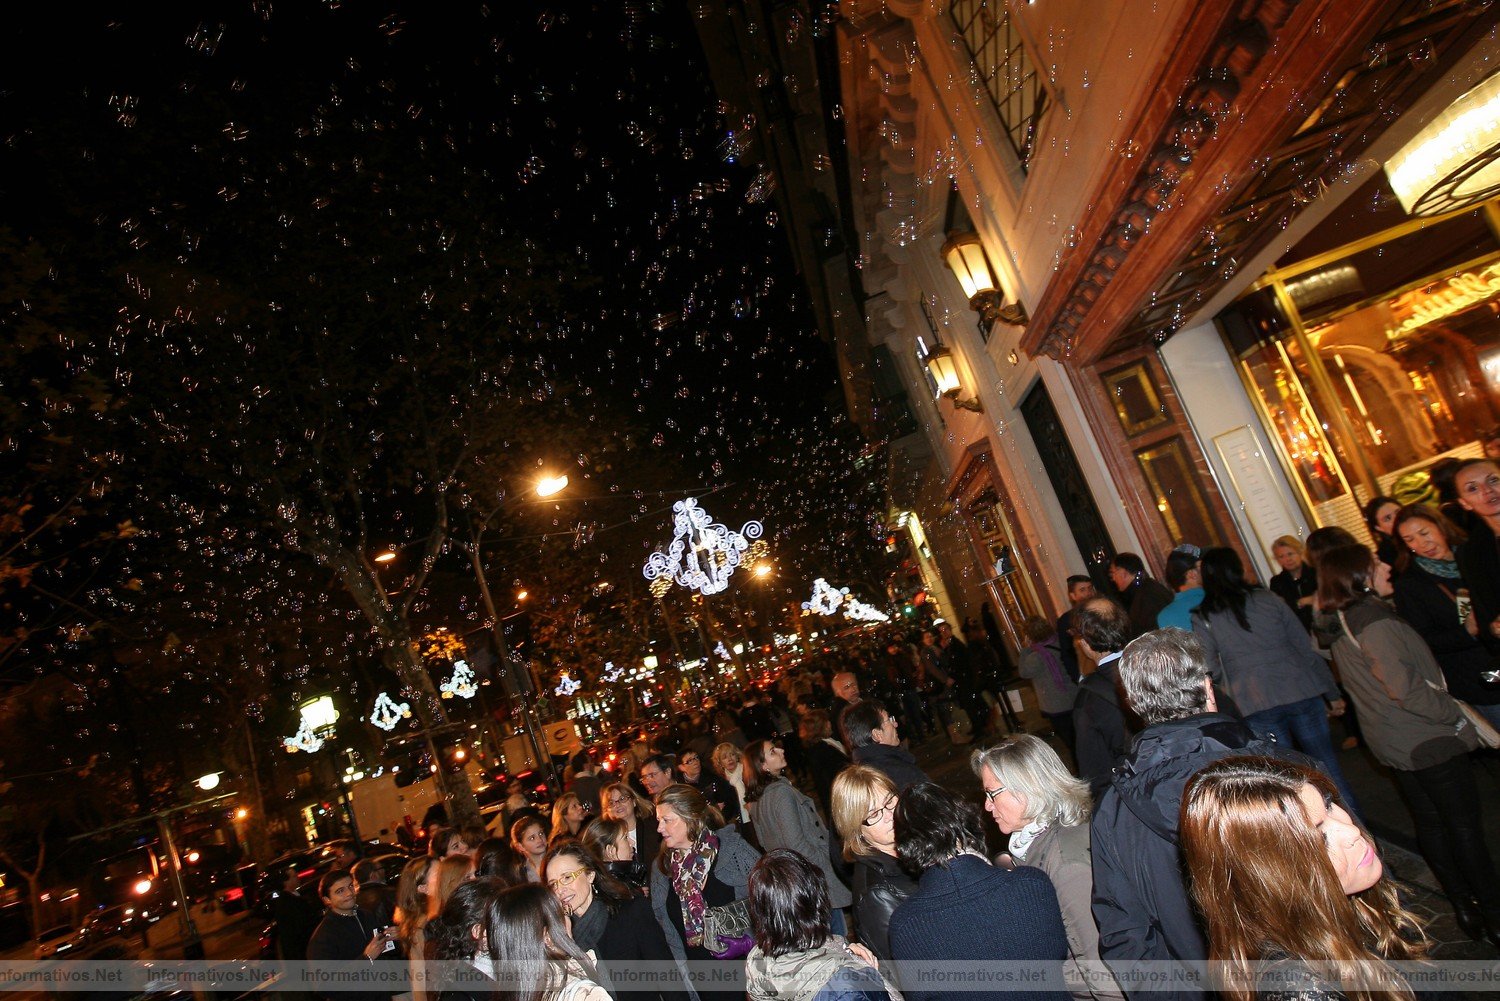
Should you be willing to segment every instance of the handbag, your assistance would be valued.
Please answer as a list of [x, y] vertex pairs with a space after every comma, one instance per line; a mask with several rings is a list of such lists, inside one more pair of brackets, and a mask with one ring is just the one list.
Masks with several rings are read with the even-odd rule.
[[[1446, 694], [1456, 705], [1464, 717], [1474, 729], [1482, 746], [1491, 749], [1500, 748], [1500, 732], [1470, 704], [1453, 696], [1446, 688], [1446, 682], [1441, 686], [1429, 680], [1425, 682], [1431, 687]], [[1357, 649], [1363, 650], [1362, 646], [1349, 628], [1344, 613], [1340, 609], [1338, 616], [1343, 632], [1354, 644]]]
[[704, 948], [718, 959], [736, 959], [746, 957], [755, 945], [746, 900], [740, 899], [729, 904], [706, 908], [704, 915], [702, 944]]

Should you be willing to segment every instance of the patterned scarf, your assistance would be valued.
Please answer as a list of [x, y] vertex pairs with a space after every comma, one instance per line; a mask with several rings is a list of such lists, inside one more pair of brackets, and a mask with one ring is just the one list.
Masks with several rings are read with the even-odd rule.
[[1415, 561], [1420, 568], [1438, 578], [1457, 580], [1461, 576], [1455, 560], [1435, 560], [1413, 554]]
[[1035, 838], [1047, 830], [1050, 825], [1049, 821], [1033, 820], [1022, 828], [1012, 833], [1009, 840], [1009, 852], [1016, 861], [1024, 863], [1028, 852]]
[[719, 841], [713, 833], [706, 831], [689, 849], [673, 849], [669, 858], [669, 871], [672, 885], [680, 900], [687, 945], [701, 947], [703, 936], [703, 923], [706, 906], [703, 894], [704, 888], [719, 848]]

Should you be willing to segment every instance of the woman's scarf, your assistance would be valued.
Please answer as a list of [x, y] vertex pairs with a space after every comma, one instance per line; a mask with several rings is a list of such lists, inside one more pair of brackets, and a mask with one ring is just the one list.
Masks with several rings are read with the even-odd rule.
[[1036, 838], [1049, 828], [1049, 822], [1041, 820], [1034, 820], [1022, 828], [1012, 833], [1009, 840], [1009, 853], [1018, 862], [1025, 862], [1027, 853]]
[[1035, 643], [1030, 646], [1042, 659], [1055, 683], [1060, 690], [1066, 691], [1070, 686], [1070, 682], [1065, 678], [1060, 659], [1051, 651], [1055, 648], [1048, 644]]
[[1413, 554], [1416, 564], [1423, 570], [1435, 577], [1453, 580], [1459, 580], [1461, 576], [1455, 559], [1445, 560], [1432, 559]]
[[706, 831], [690, 848], [672, 850], [669, 859], [669, 870], [672, 885], [680, 900], [687, 945], [701, 947], [703, 936], [703, 924], [706, 907], [703, 892], [719, 848], [719, 840], [713, 833]]
[[596, 948], [604, 933], [609, 918], [608, 907], [602, 898], [596, 892], [589, 906], [583, 913], [572, 916], [572, 936], [575, 942], [581, 949], [590, 950]]

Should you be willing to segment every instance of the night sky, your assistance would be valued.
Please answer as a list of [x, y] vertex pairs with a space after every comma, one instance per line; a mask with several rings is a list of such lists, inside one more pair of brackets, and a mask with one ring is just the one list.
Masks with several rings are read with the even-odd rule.
[[[288, 524], [310, 513], [294, 496], [278, 501], [266, 484], [314, 449], [360, 451], [361, 508], [344, 498], [326, 517], [365, 518], [374, 527], [360, 545], [420, 552], [433, 477], [395, 472], [413, 421], [431, 419], [449, 379], [541, 418], [519, 429], [492, 460], [500, 497], [520, 499], [521, 471], [573, 470], [576, 499], [509, 532], [533, 547], [494, 552], [491, 565], [503, 588], [530, 584], [548, 541], [564, 534], [594, 581], [638, 574], [645, 552], [668, 541], [671, 501], [693, 492], [725, 524], [764, 519], [783, 601], [803, 600], [812, 576], [863, 575], [854, 564], [878, 550], [878, 491], [851, 471], [862, 442], [845, 418], [831, 351], [819, 337], [760, 163], [746, 162], [747, 109], [724, 106], [711, 90], [687, 5], [661, 3], [416, 5], [407, 10], [350, 3], [278, 4], [257, 0], [193, 14], [128, 3], [111, 13], [53, 5], [11, 23], [4, 42], [5, 213], [0, 235], [9, 281], [3, 306], [12, 329], [28, 331], [3, 359], [7, 447], [29, 471], [8, 486], [14, 496], [69, 496], [72, 475], [110, 545], [83, 547], [71, 561], [43, 552], [37, 571], [72, 609], [32, 592], [14, 603], [35, 633], [3, 655], [0, 677], [26, 676], [87, 652], [91, 617], [146, 617], [153, 602], [210, 625], [270, 620], [328, 603], [338, 583], [281, 558], [276, 532], [248, 521], [249, 507], [279, 504]], [[365, 624], [337, 601], [318, 614], [332, 629], [320, 652], [364, 641]], [[428, 602], [433, 614], [481, 620], [471, 594]]]

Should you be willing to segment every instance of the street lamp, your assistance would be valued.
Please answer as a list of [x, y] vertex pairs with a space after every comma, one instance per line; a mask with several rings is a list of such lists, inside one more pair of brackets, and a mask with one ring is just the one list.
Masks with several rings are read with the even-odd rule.
[[1029, 321], [1026, 310], [1019, 302], [1005, 304], [1006, 295], [996, 271], [991, 267], [979, 235], [973, 232], [953, 232], [940, 251], [945, 264], [954, 274], [969, 300], [970, 308], [979, 313], [986, 329], [997, 321], [1012, 326], [1023, 326]]
[[955, 407], [976, 412], [983, 412], [983, 406], [976, 396], [969, 399], [961, 399], [962, 389], [955, 359], [948, 347], [939, 343], [926, 356], [927, 369], [940, 395], [949, 398]]
[[199, 789], [205, 791], [210, 791], [218, 787], [220, 783], [221, 772], [211, 772], [203, 775], [196, 780], [196, 784]]
[[554, 477], [544, 477], [538, 481], [536, 488], [537, 496], [545, 498], [557, 494], [568, 486], [569, 478], [565, 473]]
[[351, 835], [357, 843], [361, 840], [343, 772], [340, 769], [336, 751], [332, 743], [339, 714], [330, 695], [322, 695], [304, 702], [299, 708], [301, 724], [297, 735], [284, 742], [289, 751], [304, 750], [311, 752], [326, 748], [339, 792], [339, 796]]
[[374, 562], [379, 563], [387, 563], [395, 560], [398, 555], [394, 549], [387, 549], [374, 557]]

